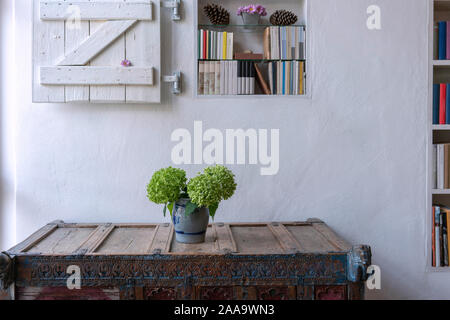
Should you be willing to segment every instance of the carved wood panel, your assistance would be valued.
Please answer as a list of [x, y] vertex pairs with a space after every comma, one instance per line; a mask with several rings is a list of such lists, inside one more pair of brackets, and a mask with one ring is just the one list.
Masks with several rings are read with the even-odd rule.
[[163, 287], [159, 288], [145, 288], [144, 291], [144, 299], [147, 300], [176, 300], [177, 298], [177, 293], [175, 288], [166, 288]]
[[235, 299], [234, 291], [234, 287], [199, 287], [198, 290], [198, 299], [203, 300], [231, 300]]
[[295, 300], [296, 298], [296, 291], [295, 287], [291, 286], [285, 286], [287, 287], [279, 286], [257, 286], [259, 287], [255, 287], [256, 291], [256, 296], [257, 300]]
[[315, 286], [315, 299], [318, 300], [347, 300], [346, 287], [347, 286]]

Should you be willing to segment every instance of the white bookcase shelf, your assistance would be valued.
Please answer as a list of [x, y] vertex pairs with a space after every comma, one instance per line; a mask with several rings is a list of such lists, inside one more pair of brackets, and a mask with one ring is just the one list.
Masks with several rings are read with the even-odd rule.
[[[442, 205], [450, 207], [450, 189], [434, 189], [433, 182], [433, 144], [450, 143], [450, 125], [438, 125], [432, 124], [433, 120], [433, 83], [450, 83], [450, 60], [436, 60], [434, 54], [434, 39], [435, 35], [434, 28], [434, 23], [431, 23], [429, 31], [429, 88], [428, 111], [428, 142], [427, 155], [428, 159], [427, 200], [427, 210], [424, 215], [426, 228], [426, 270], [429, 272], [450, 272], [450, 267], [432, 267], [432, 230], [433, 226], [432, 213], [432, 207], [436, 204]], [[450, 0], [430, 0], [430, 21], [438, 22], [439, 21], [450, 21]]]
[[[282, 0], [278, 1], [268, 0], [257, 1], [267, 9], [267, 16], [261, 18], [260, 23], [255, 25], [243, 24], [242, 17], [236, 15], [237, 8], [250, 3], [240, 0], [226, 0], [218, 2], [207, 0], [198, 0], [194, 2], [196, 14], [194, 20], [194, 27], [196, 31], [195, 43], [194, 47], [195, 53], [195, 77], [194, 96], [198, 98], [206, 98], [210, 99], [221, 98], [236, 98], [245, 99], [260, 98], [293, 99], [310, 98], [311, 68], [309, 59], [310, 53], [310, 34], [308, 26], [308, 6], [307, 0]], [[269, 72], [269, 65], [278, 61], [292, 64], [293, 68], [297, 66], [303, 65], [303, 75], [300, 76], [303, 80], [304, 85], [303, 94], [265, 94], [256, 80], [254, 94], [243, 94], [239, 95], [233, 94], [204, 94], [200, 88], [199, 75], [200, 63], [204, 64], [210, 62], [220, 62], [224, 61], [234, 61], [239, 63], [254, 62], [258, 66], [265, 81], [270, 87]], [[233, 45], [234, 47], [233, 54], [249, 51], [255, 54], [263, 54], [263, 36], [265, 29], [272, 26], [269, 21], [269, 16], [277, 10], [284, 10], [293, 11], [298, 17], [298, 21], [292, 27], [304, 28], [305, 32], [305, 59], [235, 59], [234, 55], [231, 59], [224, 60], [216, 59], [202, 59], [199, 46], [200, 30], [206, 30], [222, 32], [232, 32], [234, 38]], [[203, 8], [209, 3], [215, 3], [220, 5], [230, 12], [230, 24], [226, 25], [213, 25], [203, 12]]]

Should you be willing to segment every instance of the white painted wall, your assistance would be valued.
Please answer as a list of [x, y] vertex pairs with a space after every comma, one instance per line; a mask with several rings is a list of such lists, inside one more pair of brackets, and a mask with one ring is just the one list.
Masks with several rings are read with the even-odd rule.
[[14, 89], [14, 35], [14, 7], [12, 1], [0, 1], [0, 103], [0, 189], [0, 250], [9, 248], [15, 244], [16, 240], [15, 213], [15, 152], [14, 148], [15, 120]]
[[[193, 120], [203, 120], [205, 128], [280, 128], [280, 174], [270, 177], [261, 177], [257, 166], [232, 166], [239, 184], [236, 195], [220, 207], [216, 220], [226, 221], [302, 220], [311, 217], [320, 217], [345, 238], [354, 243], [366, 243], [372, 246], [374, 263], [382, 267], [382, 291], [369, 293], [369, 298], [450, 298], [450, 273], [425, 273], [426, 167], [427, 97], [428, 0], [312, 0], [309, 25], [312, 32], [312, 99], [192, 99], [194, 39], [192, 1], [185, 0], [185, 19], [181, 24], [164, 23], [163, 38], [168, 40], [164, 42], [165, 71], [169, 73], [169, 64], [185, 73], [185, 95], [176, 98], [166, 97], [166, 104], [145, 106], [97, 105], [32, 105], [31, 100], [31, 0], [16, 0], [17, 36], [17, 102], [14, 106], [17, 112], [17, 233], [19, 241], [42, 225], [54, 219], [89, 222], [122, 221], [158, 222], [168, 220], [162, 217], [161, 208], [146, 201], [145, 185], [154, 171], [170, 164], [171, 132], [177, 128], [193, 128]], [[366, 27], [366, 7], [377, 3], [382, 9], [382, 31], [371, 32]], [[200, 166], [186, 166], [190, 175], [200, 170]]]

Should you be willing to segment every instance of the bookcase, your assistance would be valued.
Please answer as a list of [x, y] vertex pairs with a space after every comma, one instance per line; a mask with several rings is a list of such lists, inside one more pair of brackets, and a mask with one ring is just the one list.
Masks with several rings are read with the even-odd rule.
[[[428, 111], [427, 164], [428, 171], [427, 174], [427, 194], [426, 231], [427, 271], [434, 272], [443, 272], [450, 271], [449, 266], [441, 266], [436, 261], [436, 254], [438, 238], [436, 238], [437, 232], [436, 226], [435, 206], [450, 207], [450, 189], [447, 182], [443, 188], [437, 177], [439, 176], [439, 156], [436, 145], [441, 144], [450, 144], [450, 123], [442, 124], [436, 124], [436, 104], [440, 97], [440, 91], [436, 94], [435, 90], [437, 84], [450, 84], [450, 59], [439, 57], [439, 35], [437, 23], [441, 21], [450, 21], [450, 0], [430, 0], [429, 49], [429, 88]], [[438, 258], [443, 258], [440, 253]], [[450, 165], [449, 161], [446, 166]], [[442, 123], [439, 119], [438, 123]]]
[[[196, 30], [195, 57], [195, 75], [194, 96], [201, 98], [225, 98], [229, 97], [250, 98], [311, 98], [310, 81], [310, 69], [309, 56], [310, 42], [308, 22], [308, 11], [307, 0], [285, 0], [277, 1], [265, 0], [254, 2], [266, 8], [267, 16], [261, 17], [259, 24], [244, 24], [242, 17], [237, 15], [237, 9], [241, 6], [249, 5], [253, 2], [238, 0], [215, 1], [211, 0], [199, 0], [194, 2], [195, 11], [194, 26]], [[277, 10], [288, 10], [296, 14], [298, 18], [297, 22], [287, 28], [288, 32], [292, 32], [293, 37], [300, 34], [303, 41], [303, 48], [292, 49], [292, 54], [276, 56], [266, 56], [264, 48], [264, 41], [265, 35], [270, 34], [270, 38], [273, 43], [271, 30], [276, 29], [269, 21], [270, 16]], [[206, 5], [211, 3], [218, 4], [227, 10], [230, 14], [230, 23], [226, 25], [213, 25], [205, 14], [203, 10]], [[207, 36], [210, 41], [211, 33], [216, 45], [213, 50], [216, 54], [211, 55], [211, 50], [206, 57], [204, 51], [205, 37], [207, 31], [211, 31]], [[250, 76], [251, 90], [239, 92], [239, 83], [235, 83], [241, 77]], [[219, 88], [205, 90], [205, 76], [209, 71], [215, 82], [220, 81]], [[224, 33], [228, 34], [228, 42], [232, 33], [232, 53], [230, 53], [230, 42], [222, 55], [222, 47], [217, 48], [217, 44], [223, 41]], [[241, 54], [251, 52], [254, 56], [246, 56]], [[286, 30], [284, 27], [278, 30]]]

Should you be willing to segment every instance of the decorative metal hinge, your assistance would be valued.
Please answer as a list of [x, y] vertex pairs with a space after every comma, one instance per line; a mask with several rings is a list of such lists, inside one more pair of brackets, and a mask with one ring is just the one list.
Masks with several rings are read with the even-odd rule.
[[181, 0], [171, 0], [169, 1], [163, 1], [161, 2], [161, 6], [165, 8], [171, 8], [172, 10], [172, 19], [173, 21], [177, 21], [181, 20], [180, 11]]
[[0, 290], [7, 290], [14, 281], [14, 260], [10, 255], [5, 252], [1, 253], [0, 254]]
[[181, 72], [174, 72], [174, 74], [170, 76], [163, 76], [163, 82], [173, 83], [172, 93], [176, 95], [180, 94], [182, 90], [181, 84], [181, 80], [182, 76]]
[[348, 280], [352, 282], [362, 282], [367, 280], [369, 275], [367, 273], [367, 269], [371, 264], [371, 256], [372, 256], [370, 247], [366, 245], [359, 245], [357, 246], [353, 246], [351, 251], [348, 254]]

